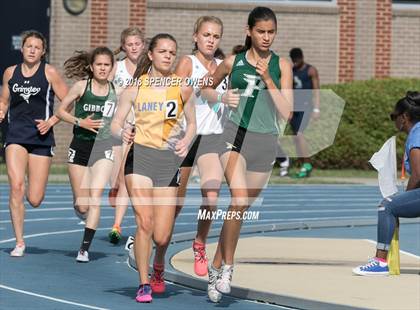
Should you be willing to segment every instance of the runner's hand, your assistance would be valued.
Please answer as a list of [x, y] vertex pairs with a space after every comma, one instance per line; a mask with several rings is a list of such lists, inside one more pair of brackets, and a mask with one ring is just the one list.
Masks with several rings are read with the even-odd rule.
[[123, 141], [123, 143], [128, 145], [132, 143], [133, 143], [135, 136], [135, 127], [133, 126], [127, 126], [126, 129], [125, 127], [121, 133], [121, 137]]
[[261, 77], [263, 81], [267, 84], [267, 81], [271, 80], [271, 77], [269, 72], [269, 68], [267, 60], [261, 59], [257, 61], [256, 67], [256, 71]]
[[186, 157], [186, 156], [188, 153], [188, 147], [190, 143], [189, 142], [186, 138], [185, 138], [178, 140], [178, 141], [175, 146], [175, 154], [182, 158]]
[[35, 121], [37, 124], [37, 128], [41, 135], [44, 135], [53, 127], [49, 121], [50, 120], [44, 121], [46, 120], [36, 119]]
[[85, 118], [80, 120], [80, 127], [86, 129], [95, 133], [98, 133], [97, 129], [103, 128], [104, 124], [102, 119], [94, 120], [91, 118], [94, 116], [93, 112], [92, 114]]
[[231, 89], [222, 95], [222, 102], [230, 107], [230, 108], [235, 109], [238, 107], [240, 100], [240, 94], [238, 93], [238, 89]]

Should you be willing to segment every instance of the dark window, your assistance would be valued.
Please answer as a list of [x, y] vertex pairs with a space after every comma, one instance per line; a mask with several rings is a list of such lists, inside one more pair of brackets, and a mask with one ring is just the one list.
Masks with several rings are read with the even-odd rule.
[[393, 3], [396, 4], [419, 4], [420, 6], [420, 0], [393, 0]]

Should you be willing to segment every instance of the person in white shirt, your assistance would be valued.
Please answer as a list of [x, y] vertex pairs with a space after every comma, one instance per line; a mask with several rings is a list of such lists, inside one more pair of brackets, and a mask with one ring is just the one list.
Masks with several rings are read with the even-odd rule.
[[[121, 34], [121, 45], [114, 53], [116, 56], [122, 52], [126, 54], [124, 59], [117, 61], [113, 69], [113, 82], [116, 88], [117, 95], [120, 96], [123, 90], [134, 83], [133, 76], [136, 69], [138, 60], [143, 51], [145, 45], [144, 34], [138, 27], [130, 27], [123, 30]], [[110, 203], [115, 209], [115, 218], [113, 226], [109, 234], [109, 241], [114, 244], [118, 244], [121, 239], [121, 226], [123, 219], [128, 207], [129, 199], [125, 183], [123, 167], [128, 153], [129, 146], [123, 143], [119, 140], [115, 139], [114, 148], [115, 159], [114, 170], [111, 179], [111, 189], [109, 193]], [[132, 126], [134, 111], [127, 116], [126, 126]]]

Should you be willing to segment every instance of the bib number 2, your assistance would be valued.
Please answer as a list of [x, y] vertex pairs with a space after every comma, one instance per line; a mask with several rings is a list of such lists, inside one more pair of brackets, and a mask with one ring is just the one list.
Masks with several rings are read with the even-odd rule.
[[165, 101], [165, 119], [175, 119], [177, 118], [178, 110], [178, 105], [177, 100], [167, 100], [169, 101]]

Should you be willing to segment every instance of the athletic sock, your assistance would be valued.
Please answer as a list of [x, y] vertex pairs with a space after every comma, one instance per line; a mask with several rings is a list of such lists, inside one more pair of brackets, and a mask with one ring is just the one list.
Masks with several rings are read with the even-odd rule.
[[206, 244], [198, 241], [196, 240], [194, 240], [193, 244], [193, 248], [198, 248], [205, 247]]
[[95, 234], [96, 230], [88, 228], [85, 228], [83, 240], [80, 249], [84, 251], [88, 251]]
[[159, 271], [164, 271], [164, 264], [160, 264], [155, 262], [153, 264], [153, 269]]

